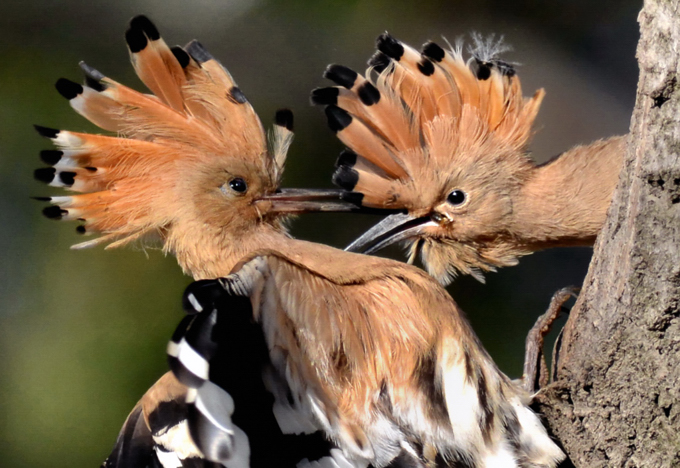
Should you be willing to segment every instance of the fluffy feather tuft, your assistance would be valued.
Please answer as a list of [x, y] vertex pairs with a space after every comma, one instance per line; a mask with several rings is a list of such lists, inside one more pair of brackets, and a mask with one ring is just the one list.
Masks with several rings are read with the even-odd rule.
[[[79, 231], [103, 236], [75, 246], [80, 249], [103, 243], [116, 247], [137, 239], [161, 238], [166, 249], [176, 251], [186, 235], [187, 223], [196, 218], [196, 212], [188, 212], [187, 206], [207, 206], [216, 197], [224, 196], [221, 187], [233, 177], [248, 174], [248, 184], [255, 184], [263, 192], [276, 189], [292, 137], [292, 112], [284, 111], [277, 113], [276, 125], [270, 136], [269, 146], [261, 123], [245, 96], [226, 69], [196, 40], [184, 48], [167, 46], [155, 25], [145, 15], [132, 18], [125, 36], [134, 70], [154, 95], [140, 93], [115, 81], [83, 62], [79, 64], [85, 76], [83, 85], [64, 79], [57, 81], [56, 88], [77, 112], [104, 130], [115, 132], [118, 136], [103, 136], [34, 126], [41, 136], [51, 139], [57, 149], [42, 151], [41, 160], [52, 167], [38, 169], [35, 173], [36, 180], [77, 192], [59, 203], [58, 207], [47, 209], [45, 214], [54, 219], [80, 219], [83, 224]], [[227, 221], [228, 216], [203, 210], [204, 215]], [[183, 233], [175, 232], [175, 226], [183, 225]], [[207, 197], [203, 203], [194, 201], [199, 196]], [[213, 192], [202, 194], [212, 185]], [[187, 203], [187, 197], [194, 197], [192, 203]]]

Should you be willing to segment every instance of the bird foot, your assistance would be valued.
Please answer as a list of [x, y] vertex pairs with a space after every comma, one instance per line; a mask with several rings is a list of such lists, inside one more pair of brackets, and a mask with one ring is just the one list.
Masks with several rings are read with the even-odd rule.
[[522, 381], [522, 386], [531, 394], [547, 385], [548, 381], [548, 373], [543, 352], [543, 348], [545, 336], [549, 333], [554, 322], [563, 312], [569, 312], [563, 305], [572, 297], [576, 298], [581, 288], [570, 286], [558, 290], [553, 296], [546, 312], [538, 318], [534, 325], [528, 334], [525, 343], [525, 356]]

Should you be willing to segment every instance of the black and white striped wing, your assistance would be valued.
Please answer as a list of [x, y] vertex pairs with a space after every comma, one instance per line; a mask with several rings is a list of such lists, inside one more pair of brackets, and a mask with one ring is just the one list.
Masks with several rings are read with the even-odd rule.
[[189, 426], [192, 437], [207, 459], [221, 463], [227, 467], [279, 467], [312, 466], [323, 468], [353, 468], [338, 449], [328, 442], [311, 416], [300, 408], [289, 387], [287, 380], [273, 364], [277, 351], [269, 349], [261, 325], [254, 320], [251, 302], [253, 267], [242, 269], [241, 274], [218, 280], [202, 280], [191, 284], [184, 294], [184, 306], [189, 314], [179, 326], [168, 346], [169, 361], [172, 370], [179, 380], [190, 388], [187, 401], [189, 409]]
[[178, 382], [170, 372], [156, 382], [146, 393], [127, 418], [119, 434], [112, 452], [104, 462], [101, 468], [219, 468], [221, 465], [205, 459], [194, 443], [188, 429], [188, 419], [187, 388]]
[[155, 444], [150, 431], [143, 418], [141, 405], [137, 405], [130, 414], [126, 420], [120, 432], [113, 450], [106, 460], [102, 463], [101, 468], [118, 468], [122, 467], [139, 468], [160, 468], [163, 466], [156, 457], [154, 448]]

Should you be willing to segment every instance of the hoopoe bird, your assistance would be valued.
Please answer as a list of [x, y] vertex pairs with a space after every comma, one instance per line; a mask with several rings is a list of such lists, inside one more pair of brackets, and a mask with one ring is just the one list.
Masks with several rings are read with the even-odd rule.
[[533, 123], [545, 93], [541, 88], [531, 98], [523, 98], [521, 84], [513, 65], [499, 58], [509, 47], [474, 34], [469, 59], [464, 61], [462, 40], [448, 51], [433, 42], [426, 42], [420, 52], [385, 33], [377, 37], [377, 51], [370, 61], [365, 77], [341, 65], [329, 65], [324, 75], [338, 86], [313, 90], [311, 101], [324, 107], [329, 126], [348, 148], [339, 156], [333, 182], [343, 188], [363, 194], [363, 207], [405, 209], [408, 213], [391, 215], [350, 245], [349, 250], [371, 253], [396, 242], [408, 244], [411, 263], [419, 253], [426, 270], [443, 284], [447, 284], [459, 273], [470, 274], [483, 282], [483, 273], [518, 263], [518, 257], [549, 247], [592, 245], [603, 224], [622, 164], [626, 137], [615, 137], [571, 149], [544, 164], [535, 164], [526, 153]]
[[[73, 246], [76, 250], [107, 243], [116, 248], [133, 241], [161, 240], [165, 252], [174, 254], [183, 270], [197, 279], [226, 276], [241, 256], [263, 246], [271, 245], [286, 235], [284, 224], [287, 215], [307, 211], [341, 211], [354, 209], [354, 205], [341, 201], [336, 190], [278, 189], [279, 181], [293, 133], [293, 114], [287, 110], [277, 111], [274, 126], [267, 141], [261, 122], [228, 72], [196, 40], [185, 47], [167, 47], [155, 26], [144, 16], [133, 18], [125, 37], [136, 72], [154, 95], [139, 93], [107, 77], [85, 63], [79, 64], [85, 75], [85, 86], [62, 78], [55, 86], [77, 112], [103, 129], [118, 133], [118, 137], [63, 131], [36, 125], [37, 132], [53, 141], [57, 149], [41, 151], [41, 159], [52, 167], [35, 170], [35, 178], [54, 187], [61, 187], [77, 194], [38, 198], [51, 203], [42, 213], [50, 219], [80, 221], [76, 231], [84, 236], [102, 234], [96, 238]], [[151, 388], [131, 414], [105, 467], [128, 466], [130, 459], [149, 459], [177, 460], [196, 460], [197, 452], [186, 431], [185, 387], [167, 375]], [[154, 441], [152, 450], [142, 450], [132, 441]]]
[[104, 129], [120, 133], [118, 137], [37, 128], [59, 148], [42, 156], [54, 166], [35, 173], [39, 179], [83, 194], [49, 198], [48, 217], [85, 222], [78, 230], [103, 235], [78, 247], [107, 243], [113, 248], [137, 239], [160, 238], [165, 251], [174, 254], [185, 272], [200, 280], [189, 287], [184, 298], [185, 316], [167, 348], [173, 376], [167, 374], [150, 389], [128, 418], [105, 466], [224, 466], [228, 468], [276, 466], [324, 467], [554, 467], [565, 456], [548, 436], [538, 417], [528, 407], [529, 396], [499, 371], [470, 328], [461, 311], [441, 286], [415, 267], [386, 259], [361, 255], [291, 238], [283, 225], [290, 212], [352, 210], [353, 204], [340, 201], [334, 191], [279, 190], [279, 181], [292, 133], [292, 114], [279, 112], [268, 150], [260, 120], [226, 70], [196, 41], [183, 48], [168, 48], [153, 24], [145, 16], [132, 19], [126, 38], [135, 70], [154, 95], [135, 92], [83, 64], [85, 86], [61, 79], [56, 86], [78, 112]]

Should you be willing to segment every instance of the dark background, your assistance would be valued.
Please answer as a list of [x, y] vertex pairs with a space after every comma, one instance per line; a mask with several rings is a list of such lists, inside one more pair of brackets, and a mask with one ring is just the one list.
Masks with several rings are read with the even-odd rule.
[[[638, 32], [636, 18], [641, 2], [617, 1], [558, 0], [549, 2], [485, 0], [459, 2], [351, 1], [337, 2], [240, 0], [183, 2], [159, 0], [98, 2], [80, 0], [0, 2], [0, 305], [0, 467], [97, 467], [109, 452], [126, 415], [145, 390], [166, 370], [164, 346], [182, 314], [178, 298], [190, 279], [182, 275], [173, 258], [166, 258], [157, 250], [69, 251], [69, 246], [81, 240], [74, 232], [74, 223], [54, 223], [40, 216], [41, 205], [28, 196], [58, 194], [32, 179], [32, 170], [40, 165], [38, 152], [51, 146], [31, 129], [32, 123], [79, 131], [95, 131], [55, 91], [52, 84], [61, 76], [80, 81], [78, 62], [82, 59], [118, 81], [143, 89], [132, 70], [123, 38], [129, 18], [142, 12], [152, 18], [169, 44], [183, 44], [196, 37], [227, 66], [268, 127], [275, 109], [289, 106], [296, 114], [296, 140], [290, 152], [285, 185], [327, 187], [336, 155], [342, 147], [326, 127], [322, 112], [307, 104], [311, 88], [328, 85], [320, 76], [328, 62], [341, 63], [361, 71], [373, 51], [374, 37], [386, 30], [414, 46], [443, 35], [452, 40], [471, 31], [502, 34], [515, 50], [503, 58], [520, 63], [519, 71], [526, 95], [543, 86], [547, 91], [531, 151], [541, 161], [576, 144], [627, 131], [638, 73], [634, 56]], [[512, 377], [520, 377], [525, 334], [557, 288], [583, 281], [591, 249], [560, 249], [525, 257], [518, 266], [487, 275], [487, 285], [462, 277], [450, 289], [500, 367]], [[310, 215], [293, 223], [295, 236], [343, 247], [377, 219], [339, 215]]]

